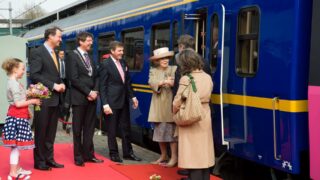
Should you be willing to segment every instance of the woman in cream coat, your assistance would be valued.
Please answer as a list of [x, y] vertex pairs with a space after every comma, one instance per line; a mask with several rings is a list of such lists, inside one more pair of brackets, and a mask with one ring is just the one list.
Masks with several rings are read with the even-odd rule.
[[159, 159], [151, 163], [156, 164], [162, 164], [166, 161], [167, 155], [167, 144], [170, 143], [171, 153], [171, 158], [169, 162], [163, 165], [168, 167], [172, 167], [176, 165], [178, 160], [177, 157], [177, 140], [174, 136], [175, 128], [176, 127], [172, 117], [172, 101], [173, 97], [172, 92], [172, 87], [174, 84], [174, 77], [177, 66], [169, 66], [169, 59], [175, 54], [166, 47], [165, 47], [154, 50], [154, 56], [150, 58], [156, 66], [155, 68], [151, 68], [149, 74], [149, 84], [153, 91], [149, 114], [148, 121], [154, 123], [155, 128], [154, 129], [153, 141], [158, 142], [161, 150], [161, 155]]
[[181, 168], [188, 169], [190, 173], [189, 178], [192, 180], [209, 180], [210, 176], [209, 167], [214, 166], [214, 153], [213, 136], [211, 122], [211, 114], [209, 105], [213, 84], [211, 77], [202, 70], [203, 66], [203, 62], [200, 56], [192, 49], [187, 49], [182, 51], [179, 57], [182, 77], [179, 82], [179, 88], [173, 102], [173, 111], [174, 113], [178, 112], [182, 102], [181, 95], [183, 91], [189, 83], [189, 79], [186, 75], [190, 73], [194, 78], [197, 90], [202, 106], [204, 112], [201, 120], [188, 126], [178, 126], [178, 140], [179, 148], [178, 166]]

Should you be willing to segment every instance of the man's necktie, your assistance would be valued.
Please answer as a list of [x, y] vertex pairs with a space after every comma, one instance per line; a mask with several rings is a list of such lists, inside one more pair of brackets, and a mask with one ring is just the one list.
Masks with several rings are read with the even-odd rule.
[[58, 71], [59, 71], [59, 67], [58, 62], [56, 55], [54, 51], [51, 51], [51, 54], [55, 65]]
[[88, 75], [91, 76], [92, 76], [93, 69], [92, 69], [90, 61], [91, 61], [89, 55], [88, 57], [88, 53], [84, 53], [84, 55], [85, 59], [84, 57], [85, 65], [86, 69], [89, 71]]
[[85, 61], [86, 65], [88, 69], [91, 67], [90, 58], [88, 55], [88, 53], [84, 53]]
[[116, 65], [121, 77], [123, 82], [125, 82], [125, 77], [123, 69], [119, 60], [116, 60]]

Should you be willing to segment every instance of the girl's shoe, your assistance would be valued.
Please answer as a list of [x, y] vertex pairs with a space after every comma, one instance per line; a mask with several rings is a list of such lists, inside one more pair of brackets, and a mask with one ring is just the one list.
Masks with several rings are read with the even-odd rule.
[[10, 176], [9, 174], [8, 179], [9, 180], [29, 180], [30, 178], [30, 176], [28, 175], [24, 175], [20, 174], [16, 177]]
[[31, 175], [32, 173], [32, 171], [28, 170], [26, 170], [20, 167], [17, 171], [17, 174], [27, 175]]

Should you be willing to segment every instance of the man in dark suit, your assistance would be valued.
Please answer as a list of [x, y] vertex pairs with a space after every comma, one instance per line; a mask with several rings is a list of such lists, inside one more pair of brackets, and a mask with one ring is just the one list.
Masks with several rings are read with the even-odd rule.
[[96, 101], [98, 94], [98, 84], [96, 68], [94, 63], [88, 54], [88, 50], [89, 51], [93, 42], [93, 34], [86, 32], [80, 32], [77, 37], [78, 48], [68, 53], [66, 57], [66, 62], [69, 73], [67, 73], [67, 80], [71, 83], [70, 90], [71, 101], [73, 118], [72, 123], [73, 131], [74, 153], [74, 157], [75, 165], [80, 166], [85, 166], [84, 162], [102, 163], [103, 161], [96, 158], [94, 154], [94, 149], [93, 138], [95, 126], [96, 114]]
[[110, 152], [110, 159], [115, 162], [122, 162], [118, 152], [118, 148], [116, 138], [116, 132], [119, 123], [120, 125], [122, 140], [123, 158], [130, 160], [141, 161], [141, 159], [134, 155], [131, 143], [130, 136], [131, 127], [130, 124], [129, 103], [131, 99], [133, 102], [133, 107], [135, 110], [138, 106], [138, 100], [134, 97], [129, 74], [128, 68], [125, 62], [122, 58], [123, 54], [124, 46], [121, 42], [114, 41], [110, 43], [111, 56], [100, 64], [99, 78], [100, 82], [100, 93], [102, 101], [103, 109], [106, 116], [107, 121], [108, 143], [109, 148]]
[[56, 163], [54, 159], [54, 142], [56, 134], [57, 126], [57, 122], [59, 114], [59, 105], [61, 102], [60, 98], [61, 94], [65, 91], [65, 86], [60, 78], [59, 69], [60, 68], [58, 58], [54, 50], [55, 48], [59, 46], [61, 42], [62, 30], [57, 27], [53, 27], [45, 30], [44, 36], [45, 40], [44, 44], [39, 47], [31, 52], [30, 62], [30, 76], [32, 83], [42, 83], [52, 91], [51, 97], [47, 99], [42, 99], [41, 111], [35, 111], [34, 117], [35, 123], [35, 139], [34, 160], [34, 168], [41, 170], [51, 170], [51, 168], [63, 168], [64, 165]]

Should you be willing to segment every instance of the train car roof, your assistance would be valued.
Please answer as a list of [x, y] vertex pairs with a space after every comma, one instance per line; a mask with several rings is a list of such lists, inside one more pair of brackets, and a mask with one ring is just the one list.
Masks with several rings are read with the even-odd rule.
[[134, 15], [144, 14], [150, 10], [159, 8], [160, 7], [169, 7], [194, 1], [196, 0], [137, 0], [115, 0], [115, 1], [83, 12], [70, 17], [55, 21], [51, 23], [31, 30], [25, 33], [24, 37], [30, 40], [39, 39], [43, 37], [44, 32], [47, 27], [57, 26], [63, 29], [64, 33], [75, 31], [80, 31], [95, 25], [103, 24], [104, 23], [114, 21]]

